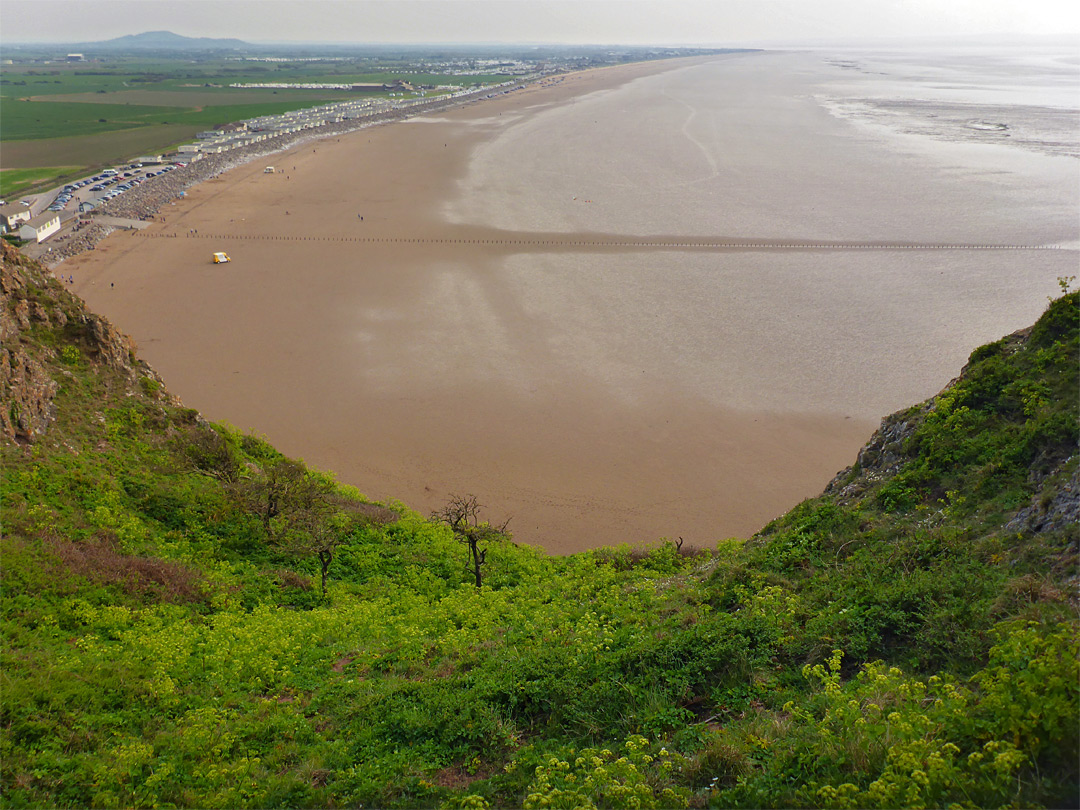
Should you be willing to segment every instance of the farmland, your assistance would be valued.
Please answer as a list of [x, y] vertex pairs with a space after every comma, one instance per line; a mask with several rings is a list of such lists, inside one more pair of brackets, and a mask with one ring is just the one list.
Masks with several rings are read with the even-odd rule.
[[317, 84], [387, 83], [399, 79], [425, 85], [490, 83], [504, 80], [506, 76], [478, 74], [463, 76], [419, 70], [407, 62], [367, 58], [267, 63], [210, 57], [145, 58], [104, 56], [88, 62], [65, 63], [29, 57], [4, 67], [0, 76], [0, 140], [3, 146], [0, 179], [0, 196], [7, 197], [60, 182], [72, 176], [141, 154], [159, 152], [192, 139], [197, 132], [234, 121], [310, 107], [352, 97], [348, 91], [324, 89], [238, 88], [230, 84], [271, 83]]

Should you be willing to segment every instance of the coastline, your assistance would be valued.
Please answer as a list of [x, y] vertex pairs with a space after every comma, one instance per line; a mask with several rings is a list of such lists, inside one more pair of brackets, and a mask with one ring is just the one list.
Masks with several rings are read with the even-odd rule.
[[[499, 88], [490, 95], [436, 99], [419, 106], [379, 113], [343, 122], [327, 124], [300, 132], [280, 135], [262, 142], [237, 148], [224, 153], [206, 155], [148, 184], [141, 185], [101, 207], [94, 213], [109, 218], [145, 221], [156, 219], [165, 207], [183, 197], [191, 188], [251, 162], [275, 156], [309, 143], [358, 132], [373, 127], [416, 119], [493, 100], [503, 96], [575, 81], [610, 69], [619, 69], [626, 73], [639, 72], [626, 70], [644, 66], [673, 68], [712, 57], [685, 57], [632, 63], [628, 65], [611, 65], [564, 73], [516, 83], [512, 87]], [[118, 226], [94, 222], [95, 216], [90, 216], [91, 224], [80, 234], [68, 231], [48, 244], [32, 245], [29, 255], [46, 263], [50, 270], [54, 270], [66, 260], [92, 250]]]
[[[985, 290], [987, 315], [965, 332], [1001, 335], [989, 285], [971, 286], [989, 264], [985, 254], [953, 258], [874, 256], [862, 250], [807, 259], [799, 252], [711, 258], [668, 247], [647, 254], [629, 246], [603, 257], [575, 245], [521, 250], [528, 231], [499, 230], [479, 219], [447, 217], [447, 205], [467, 192], [489, 204], [529, 202], [534, 175], [509, 172], [475, 179], [475, 157], [506, 133], [538, 126], [548, 112], [590, 111], [593, 98], [618, 101], [625, 90], [686, 65], [681, 62], [628, 65], [569, 75], [555, 87], [536, 87], [462, 107], [293, 147], [273, 157], [286, 174], [266, 175], [251, 161], [197, 185], [140, 233], [116, 233], [63, 268], [87, 302], [132, 337], [175, 394], [208, 417], [265, 435], [282, 451], [335, 474], [373, 499], [402, 501], [425, 514], [454, 494], [474, 493], [495, 521], [509, 516], [515, 539], [559, 553], [680, 536], [696, 546], [750, 533], [825, 486], [853, 458], [884, 414], [936, 392], [946, 382], [917, 367], [897, 394], [880, 351], [926, 352], [925, 347], [895, 339], [912, 331], [903, 311], [891, 317], [885, 302], [907, 303], [908, 284], [936, 306], [926, 317], [941, 323], [958, 290]], [[822, 331], [806, 332], [783, 307], [811, 301]], [[739, 82], [757, 54], [697, 59], [698, 64], [727, 60]], [[765, 386], [754, 375], [770, 353], [785, 360]], [[216, 269], [207, 259], [218, 249], [229, 252], [234, 262]], [[578, 211], [563, 191], [548, 210]], [[881, 348], [858, 333], [883, 326]], [[681, 306], [704, 331], [699, 334], [680, 323]], [[921, 342], [936, 346], [943, 337], [928, 328]], [[858, 355], [851, 369], [840, 353], [842, 344]], [[727, 216], [742, 210], [731, 202], [717, 210]], [[947, 260], [956, 277], [939, 275]]]
[[[46, 264], [52, 271], [67, 259], [96, 248], [96, 244], [113, 232], [117, 226], [94, 221], [102, 214], [107, 218], [144, 221], [155, 219], [164, 207], [183, 197], [192, 187], [250, 162], [270, 157], [310, 142], [363, 130], [370, 127], [404, 120], [482, 101], [482, 96], [441, 100], [435, 99], [423, 106], [374, 114], [345, 122], [327, 124], [301, 132], [280, 135], [262, 142], [236, 148], [226, 153], [205, 155], [150, 183], [140, 185], [101, 207], [90, 217], [91, 223], [80, 237], [69, 231], [47, 245], [34, 246], [35, 258], [52, 259]], [[509, 88], [499, 89], [499, 94], [513, 92], [527, 87], [529, 83], [521, 83]]]

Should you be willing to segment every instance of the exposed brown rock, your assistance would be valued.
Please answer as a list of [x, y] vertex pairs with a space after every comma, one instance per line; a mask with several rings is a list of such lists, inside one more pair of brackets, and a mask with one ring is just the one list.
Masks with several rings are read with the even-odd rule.
[[43, 366], [32, 358], [18, 346], [14, 349], [6, 347], [0, 353], [0, 396], [5, 406], [0, 413], [0, 430], [7, 438], [27, 442], [31, 442], [46, 431], [49, 425], [55, 418], [56, 409], [53, 401], [59, 386], [49, 375]]
[[141, 377], [149, 377], [160, 383], [159, 375], [135, 357], [135, 344], [104, 318], [86, 311], [82, 301], [65, 289], [39, 265], [4, 243], [0, 246], [0, 356], [0, 433], [9, 441], [33, 442], [46, 432], [56, 417], [55, 398], [60, 386], [51, 369], [58, 355], [29, 330], [53, 330], [55, 342], [75, 345], [79, 350], [79, 356], [92, 363], [112, 368], [126, 375], [132, 386]]

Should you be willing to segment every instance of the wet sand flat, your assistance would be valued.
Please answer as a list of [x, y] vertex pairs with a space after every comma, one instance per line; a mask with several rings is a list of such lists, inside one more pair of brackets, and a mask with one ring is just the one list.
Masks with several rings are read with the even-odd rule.
[[[1076, 255], [1070, 251], [1012, 254], [946, 250], [780, 249], [793, 240], [852, 242], [1045, 242], [1068, 237], [1068, 226], [1031, 210], [978, 223], [940, 224], [960, 193], [986, 211], [1005, 210], [1000, 178], [973, 193], [967, 178], [944, 178], [926, 157], [902, 155], [801, 99], [789, 78], [824, 70], [812, 56], [747, 55], [628, 66], [586, 73], [425, 119], [382, 126], [302, 146], [267, 160], [285, 173], [263, 174], [263, 162], [248, 164], [194, 188], [145, 231], [111, 235], [95, 252], [62, 265], [90, 305], [131, 335], [174, 393], [208, 416], [264, 435], [283, 451], [328, 470], [374, 499], [396, 498], [425, 513], [456, 493], [475, 493], [495, 519], [510, 516], [515, 538], [561, 553], [606, 544], [681, 536], [698, 545], [750, 533], [822, 486], [851, 461], [882, 415], [938, 391], [975, 345], [1030, 322]], [[864, 194], [896, 173], [908, 179], [896, 211], [913, 195], [939, 194], [942, 206], [887, 222], [887, 206], [860, 215]], [[781, 138], [771, 117], [729, 106], [755, 93], [800, 129]], [[813, 137], [830, 154], [801, 174], [784, 164], [814, 153]], [[752, 242], [761, 248], [686, 248], [691, 239]], [[745, 143], [772, 132], [771, 169]], [[233, 263], [214, 267], [210, 253], [228, 251]], [[861, 180], [838, 165], [879, 172]]]

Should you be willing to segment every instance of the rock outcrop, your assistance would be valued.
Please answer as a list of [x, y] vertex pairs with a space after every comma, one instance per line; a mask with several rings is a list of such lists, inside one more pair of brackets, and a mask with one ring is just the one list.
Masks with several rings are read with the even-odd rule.
[[[24, 257], [6, 243], [2, 243], [0, 257], [0, 402], [0, 434], [8, 441], [32, 443], [43, 435], [56, 418], [56, 397], [61, 385], [50, 369], [60, 362], [84, 359], [92, 364], [117, 370], [132, 386], [141, 377], [149, 377], [160, 383], [159, 375], [135, 357], [135, 343], [101, 316], [87, 312], [82, 301], [67, 290], [38, 264]], [[59, 356], [53, 345], [64, 345], [67, 356]]]

